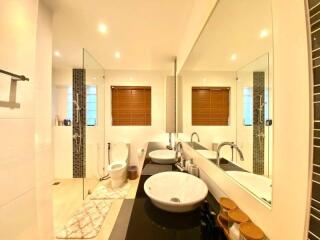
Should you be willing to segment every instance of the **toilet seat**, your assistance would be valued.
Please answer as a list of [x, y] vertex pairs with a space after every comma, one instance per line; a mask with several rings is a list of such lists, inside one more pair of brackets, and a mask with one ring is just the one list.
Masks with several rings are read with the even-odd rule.
[[111, 180], [112, 188], [117, 188], [124, 184], [127, 179], [127, 173], [128, 155], [129, 151], [128, 144], [124, 143], [113, 143], [112, 145], [111, 143], [110, 156], [109, 154], [110, 159], [109, 166], [108, 164], [107, 169], [110, 175]]
[[126, 167], [127, 163], [126, 165], [126, 162], [122, 161], [115, 161], [111, 163], [108, 167], [108, 171], [111, 172], [109, 171], [114, 171], [121, 170]]

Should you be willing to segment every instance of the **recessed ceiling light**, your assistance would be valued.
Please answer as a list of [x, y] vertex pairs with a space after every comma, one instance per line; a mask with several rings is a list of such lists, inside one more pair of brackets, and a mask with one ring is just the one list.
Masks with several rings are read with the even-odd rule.
[[264, 30], [261, 30], [260, 34], [260, 38], [266, 38], [269, 34], [268, 30], [266, 29], [262, 29]]
[[108, 28], [105, 24], [101, 23], [98, 25], [98, 31], [103, 34], [106, 34], [108, 30]]
[[116, 59], [120, 59], [121, 57], [121, 53], [118, 51], [116, 51], [114, 55], [114, 56]]
[[54, 51], [54, 56], [59, 57], [61, 57], [61, 53], [58, 51]]
[[238, 57], [237, 54], [232, 54], [230, 59], [232, 60], [230, 61], [236, 61]]

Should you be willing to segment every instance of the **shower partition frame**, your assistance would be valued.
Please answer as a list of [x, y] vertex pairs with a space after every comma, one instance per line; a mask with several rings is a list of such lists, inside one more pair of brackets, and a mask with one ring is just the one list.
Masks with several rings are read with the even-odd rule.
[[[82, 179], [83, 193], [83, 200], [93, 191], [96, 186], [105, 176], [107, 174], [105, 170], [105, 152], [106, 148], [105, 141], [105, 70], [101, 64], [84, 48], [82, 50], [82, 67], [85, 72], [85, 82], [87, 92], [88, 90], [88, 86], [95, 86], [96, 92], [95, 96], [96, 114], [96, 120], [95, 125], [88, 126], [90, 125], [85, 124], [86, 138], [86, 155], [84, 159], [85, 173]], [[86, 115], [88, 115], [88, 104], [94, 104], [89, 101], [88, 93], [86, 93], [88, 99], [86, 103]]]

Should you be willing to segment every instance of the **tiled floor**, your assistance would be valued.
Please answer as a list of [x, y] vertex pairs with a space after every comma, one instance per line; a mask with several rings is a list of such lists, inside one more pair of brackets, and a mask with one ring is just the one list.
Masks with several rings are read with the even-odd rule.
[[[82, 197], [82, 179], [68, 179], [66, 180], [55, 180], [61, 183], [58, 185], [53, 185], [53, 205], [54, 227], [55, 230], [60, 229], [68, 220], [74, 211], [80, 207], [83, 202]], [[123, 202], [123, 199], [118, 199], [113, 202], [110, 210], [108, 213], [100, 232], [97, 237], [92, 240], [107, 240], [110, 235], [120, 210], [121, 206]], [[134, 199], [136, 194], [139, 179], [137, 179], [129, 182], [131, 186], [128, 194], [125, 199]], [[98, 183], [98, 185], [103, 184], [110, 184], [110, 179], [102, 182]]]

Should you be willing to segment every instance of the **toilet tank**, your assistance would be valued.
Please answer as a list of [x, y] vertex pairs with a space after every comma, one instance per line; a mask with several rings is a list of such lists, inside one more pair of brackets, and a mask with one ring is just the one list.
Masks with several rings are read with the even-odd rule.
[[110, 150], [109, 154], [110, 158], [110, 163], [114, 162], [115, 161], [123, 161], [128, 163], [129, 157], [129, 149], [130, 145], [129, 143], [119, 142], [115, 142], [110, 144]]

